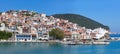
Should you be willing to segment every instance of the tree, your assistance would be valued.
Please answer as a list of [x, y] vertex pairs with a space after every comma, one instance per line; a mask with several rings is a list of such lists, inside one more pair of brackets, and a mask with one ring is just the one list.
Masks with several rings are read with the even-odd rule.
[[12, 33], [10, 32], [4, 31], [0, 31], [0, 39], [7, 39], [11, 37], [12, 37]]
[[54, 29], [52, 29], [49, 33], [49, 35], [55, 39], [63, 40], [62, 39], [64, 38], [64, 34], [63, 30], [62, 30], [58, 28]]

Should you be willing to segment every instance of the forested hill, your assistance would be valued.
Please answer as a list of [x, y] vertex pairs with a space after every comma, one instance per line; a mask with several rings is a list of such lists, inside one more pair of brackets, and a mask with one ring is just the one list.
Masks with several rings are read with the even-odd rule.
[[102, 24], [91, 19], [81, 15], [75, 14], [53, 14], [55, 15], [51, 15], [54, 17], [63, 19], [68, 20], [71, 22], [76, 23], [81, 26], [84, 27], [88, 28], [93, 29], [100, 27], [104, 28], [108, 30], [109, 30], [109, 27]]

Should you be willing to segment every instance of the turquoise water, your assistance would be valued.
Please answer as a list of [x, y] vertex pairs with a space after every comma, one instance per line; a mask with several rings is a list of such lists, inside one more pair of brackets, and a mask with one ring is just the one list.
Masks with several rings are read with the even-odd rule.
[[[0, 43], [0, 54], [120, 54], [120, 41], [113, 41], [108, 45], [71, 45], [73, 46], [69, 45], [64, 45], [57, 43]], [[117, 35], [113, 35], [113, 37], [115, 36]]]
[[114, 41], [112, 42], [108, 45], [71, 45], [73, 46], [69, 45], [64, 45], [56, 43], [0, 43], [0, 54], [120, 54], [120, 41]]
[[120, 37], [120, 34], [110, 34], [110, 37]]

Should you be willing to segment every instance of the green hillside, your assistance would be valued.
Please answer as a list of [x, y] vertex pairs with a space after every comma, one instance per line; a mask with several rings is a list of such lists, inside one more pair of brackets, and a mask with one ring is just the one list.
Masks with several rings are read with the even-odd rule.
[[88, 28], [93, 29], [100, 27], [104, 28], [108, 30], [109, 30], [109, 27], [100, 23], [93, 20], [84, 16], [76, 14], [54, 14], [56, 15], [51, 15], [57, 18], [65, 19], [70, 21], [71, 22], [76, 23], [81, 26], [84, 27]]

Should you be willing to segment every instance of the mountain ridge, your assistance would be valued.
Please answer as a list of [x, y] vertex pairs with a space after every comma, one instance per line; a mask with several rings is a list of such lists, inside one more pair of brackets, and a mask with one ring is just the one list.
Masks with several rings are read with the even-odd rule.
[[50, 15], [56, 18], [58, 18], [68, 20], [71, 22], [76, 23], [80, 26], [85, 27], [89, 29], [93, 29], [101, 27], [102, 28], [109, 30], [109, 27], [98, 22], [94, 20], [89, 18], [82, 15], [76, 14], [72, 14], [69, 13], [65, 14], [56, 14]]

